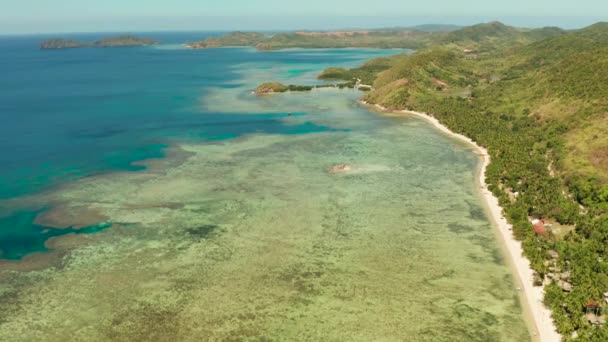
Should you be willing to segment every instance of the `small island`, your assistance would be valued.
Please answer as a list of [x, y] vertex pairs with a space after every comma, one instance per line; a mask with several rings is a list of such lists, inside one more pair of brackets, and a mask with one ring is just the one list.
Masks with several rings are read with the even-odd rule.
[[[279, 93], [312, 91], [314, 89], [331, 88], [346, 89], [344, 88], [357, 89], [363, 91], [371, 91], [373, 86], [362, 84], [360, 79], [355, 80], [349, 80], [345, 82], [333, 84], [320, 84], [312, 86], [306, 85], [287, 85], [277, 82], [268, 82], [260, 84], [253, 92], [256, 95], [267, 95]], [[322, 75], [317, 78], [327, 80], [341, 80], [341, 78], [337, 76], [334, 78], [324, 78]], [[345, 70], [346, 73], [350, 72], [349, 70]]]
[[289, 91], [310, 91], [314, 88], [311, 86], [285, 85], [278, 82], [268, 82], [260, 85], [255, 89], [254, 93], [257, 95], [267, 95], [277, 93], [283, 93]]
[[137, 37], [129, 35], [121, 35], [119, 36], [106, 37], [94, 42], [82, 42], [75, 40], [56, 38], [43, 41], [40, 45], [40, 49], [65, 49], [72, 48], [95, 47], [125, 47], [146, 46], [159, 43], [159, 41], [154, 39]]

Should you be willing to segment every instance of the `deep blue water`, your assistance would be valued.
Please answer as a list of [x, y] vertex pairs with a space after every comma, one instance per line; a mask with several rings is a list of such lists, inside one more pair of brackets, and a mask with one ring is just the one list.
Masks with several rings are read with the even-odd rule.
[[0, 251], [2, 251], [2, 258], [12, 260], [17, 260], [33, 252], [42, 252], [47, 250], [45, 244], [47, 240], [53, 237], [71, 234], [90, 234], [99, 232], [111, 227], [111, 223], [103, 222], [93, 226], [85, 227], [78, 229], [71, 228], [61, 229], [57, 229], [34, 224], [33, 222], [40, 211], [19, 211], [7, 217], [0, 217], [0, 226], [3, 228], [0, 232]]
[[[50, 186], [92, 174], [117, 170], [137, 171], [143, 167], [131, 165], [134, 161], [162, 157], [164, 148], [173, 142], [183, 140], [197, 140], [228, 139], [255, 132], [285, 134], [302, 134], [332, 129], [305, 122], [299, 125], [285, 125], [280, 118], [288, 114], [265, 113], [249, 114], [204, 112], [199, 103], [206, 87], [229, 87], [231, 83], [238, 84], [238, 77], [230, 69], [230, 65], [260, 61], [293, 64], [296, 73], [298, 64], [322, 63], [341, 64], [361, 61], [361, 54], [353, 54], [352, 50], [334, 51], [328, 54], [278, 53], [262, 53], [247, 49], [160, 49], [155, 47], [40, 50], [37, 45], [47, 36], [0, 37], [0, 198], [11, 198], [38, 192]], [[57, 231], [34, 225], [35, 212], [21, 211], [0, 219], [0, 248], [5, 249], [5, 258], [18, 258], [32, 251], [41, 251], [48, 236], [74, 232], [70, 230]], [[178, 44], [203, 38], [216, 33], [150, 33], [142, 35], [160, 39], [163, 44]], [[75, 39], [94, 40], [103, 34], [74, 35]], [[91, 228], [82, 232], [93, 232], [99, 229]]]

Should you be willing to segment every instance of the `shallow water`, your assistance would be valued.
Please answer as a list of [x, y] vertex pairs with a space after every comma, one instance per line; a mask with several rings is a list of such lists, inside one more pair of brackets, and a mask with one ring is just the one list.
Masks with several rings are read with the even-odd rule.
[[[106, 172], [119, 171], [138, 171], [146, 168], [136, 161], [163, 157], [166, 146], [186, 141], [198, 142], [230, 139], [253, 133], [280, 134], [300, 134], [340, 129], [315, 124], [306, 120], [303, 112], [293, 114], [301, 117], [286, 124], [282, 119], [289, 112], [263, 105], [255, 113], [249, 109], [240, 111], [235, 101], [228, 116], [225, 107], [211, 100], [212, 95], [225, 89], [224, 103], [236, 92], [236, 97], [245, 97], [251, 103], [251, 96], [243, 87], [255, 88], [257, 84], [245, 84], [240, 72], [244, 65], [255, 63], [257, 68], [270, 70], [279, 67], [281, 71], [274, 74], [292, 73], [294, 82], [314, 80], [316, 70], [332, 64], [355, 65], [371, 58], [397, 52], [378, 50], [330, 50], [259, 53], [252, 49], [212, 49], [208, 50], [174, 49], [180, 43], [197, 39], [206, 34], [148, 34], [163, 40], [162, 45], [140, 48], [112, 49], [39, 50], [37, 44], [46, 37], [0, 37], [0, 121], [0, 144], [3, 148], [0, 154], [0, 200], [21, 197], [60, 186], [68, 181]], [[0, 245], [13, 244], [11, 251], [0, 252], [0, 257], [18, 259], [29, 253], [45, 249], [43, 245], [51, 235], [68, 235], [69, 229], [46, 234], [49, 228], [24, 219], [49, 207], [48, 203], [22, 207], [0, 202], [0, 234]], [[74, 37], [86, 41], [98, 39], [94, 34]], [[205, 109], [208, 102], [210, 107], [220, 106], [220, 110]], [[69, 228], [69, 224], [52, 228]], [[101, 222], [88, 222], [93, 226]]]
[[[474, 176], [479, 158], [467, 147], [442, 135], [418, 118], [388, 118], [373, 114], [355, 102], [360, 93], [350, 90], [322, 90], [300, 94], [285, 94], [259, 98], [250, 94], [251, 87], [268, 80], [312, 81], [325, 64], [310, 65], [305, 58], [295, 63], [293, 54], [307, 54], [304, 50], [264, 54], [250, 51], [259, 61], [230, 64], [231, 81], [206, 85], [192, 106], [225, 117], [271, 115], [282, 130], [253, 129], [234, 134], [234, 138], [207, 142], [176, 140], [167, 158], [148, 161], [146, 171], [105, 173], [63, 183], [61, 187], [4, 202], [12, 207], [51, 206], [39, 223], [48, 226], [86, 225], [104, 218], [113, 227], [93, 235], [69, 235], [49, 241], [53, 251], [6, 264], [0, 276], [0, 340], [65, 340], [65, 336], [87, 341], [116, 340], [196, 340], [517, 341], [530, 340], [510, 274], [501, 257], [492, 228], [482, 209]], [[343, 163], [351, 165], [352, 171], [336, 175], [327, 170]], [[28, 265], [54, 261], [53, 267], [24, 272]], [[298, 127], [322, 127], [300, 131], [289, 131]]]

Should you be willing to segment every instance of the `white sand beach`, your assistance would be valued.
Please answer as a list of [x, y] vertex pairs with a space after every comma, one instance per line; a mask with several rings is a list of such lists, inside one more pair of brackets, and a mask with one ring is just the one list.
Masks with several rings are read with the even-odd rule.
[[[521, 242], [515, 239], [512, 233], [512, 227], [507, 221], [497, 199], [487, 188], [485, 173], [490, 161], [490, 157], [486, 149], [467, 137], [453, 132], [431, 115], [424, 113], [412, 111], [391, 111], [381, 105], [375, 105], [371, 107], [379, 110], [385, 114], [402, 116], [407, 115], [412, 115], [423, 118], [446, 135], [469, 143], [476, 149], [482, 159], [478, 175], [478, 180], [484, 204], [494, 224], [497, 228], [507, 254], [508, 264], [513, 270], [518, 286], [522, 291], [521, 297], [525, 305], [525, 314], [527, 319], [531, 319], [530, 325], [534, 330], [534, 337], [536, 341], [545, 342], [561, 341], [561, 335], [557, 332], [551, 316], [550, 310], [543, 304], [544, 292], [542, 287], [533, 286], [533, 272], [529, 261], [523, 254]], [[371, 106], [362, 101], [364, 105]]]

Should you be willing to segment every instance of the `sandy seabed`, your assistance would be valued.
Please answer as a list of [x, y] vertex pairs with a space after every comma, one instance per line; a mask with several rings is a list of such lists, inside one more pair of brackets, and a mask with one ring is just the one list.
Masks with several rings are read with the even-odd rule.
[[485, 173], [490, 161], [490, 156], [486, 150], [468, 137], [453, 132], [431, 115], [414, 111], [401, 111], [391, 112], [379, 105], [373, 106], [383, 112], [389, 112], [394, 115], [412, 115], [423, 118], [439, 130], [449, 136], [466, 142], [474, 146], [482, 159], [478, 179], [484, 203], [498, 231], [508, 256], [509, 264], [512, 268], [523, 291], [522, 298], [525, 303], [526, 310], [534, 323], [534, 336], [537, 341], [557, 342], [562, 339], [557, 331], [551, 316], [550, 310], [543, 304], [544, 292], [542, 287], [533, 285], [534, 272], [531, 267], [529, 260], [524, 256], [521, 242], [515, 239], [512, 232], [512, 227], [506, 219], [497, 199], [487, 188]]
[[[103, 174], [71, 182], [58, 189], [19, 200], [10, 206], [51, 204], [51, 212], [39, 219], [50, 226], [69, 226], [80, 211], [113, 222], [113, 227], [101, 233], [73, 238], [66, 236], [49, 242], [56, 251], [32, 257], [38, 264], [51, 259], [53, 267], [32, 271], [18, 270], [29, 261], [0, 270], [0, 340], [33, 341], [64, 341], [66, 336], [85, 341], [183, 341], [270, 340], [293, 341], [522, 341], [530, 339], [514, 283], [480, 197], [476, 168], [479, 162], [470, 145], [453, 141], [419, 118], [388, 118], [375, 115], [356, 103], [358, 92], [333, 90], [313, 92], [304, 96], [273, 96], [261, 104], [247, 92], [269, 76], [244, 75], [243, 87], [225, 90], [235, 95], [218, 104], [221, 88], [202, 102], [229, 110], [232, 103], [241, 108], [276, 108], [306, 114], [285, 119], [286, 125], [308, 122], [343, 130], [293, 135], [252, 135], [221, 142], [173, 146], [181, 157], [154, 161], [146, 172]], [[327, 171], [339, 164], [349, 165], [349, 172], [333, 173]], [[73, 213], [69, 215], [53, 215], [53, 210]], [[249, 64], [241, 72], [257, 69]]]

